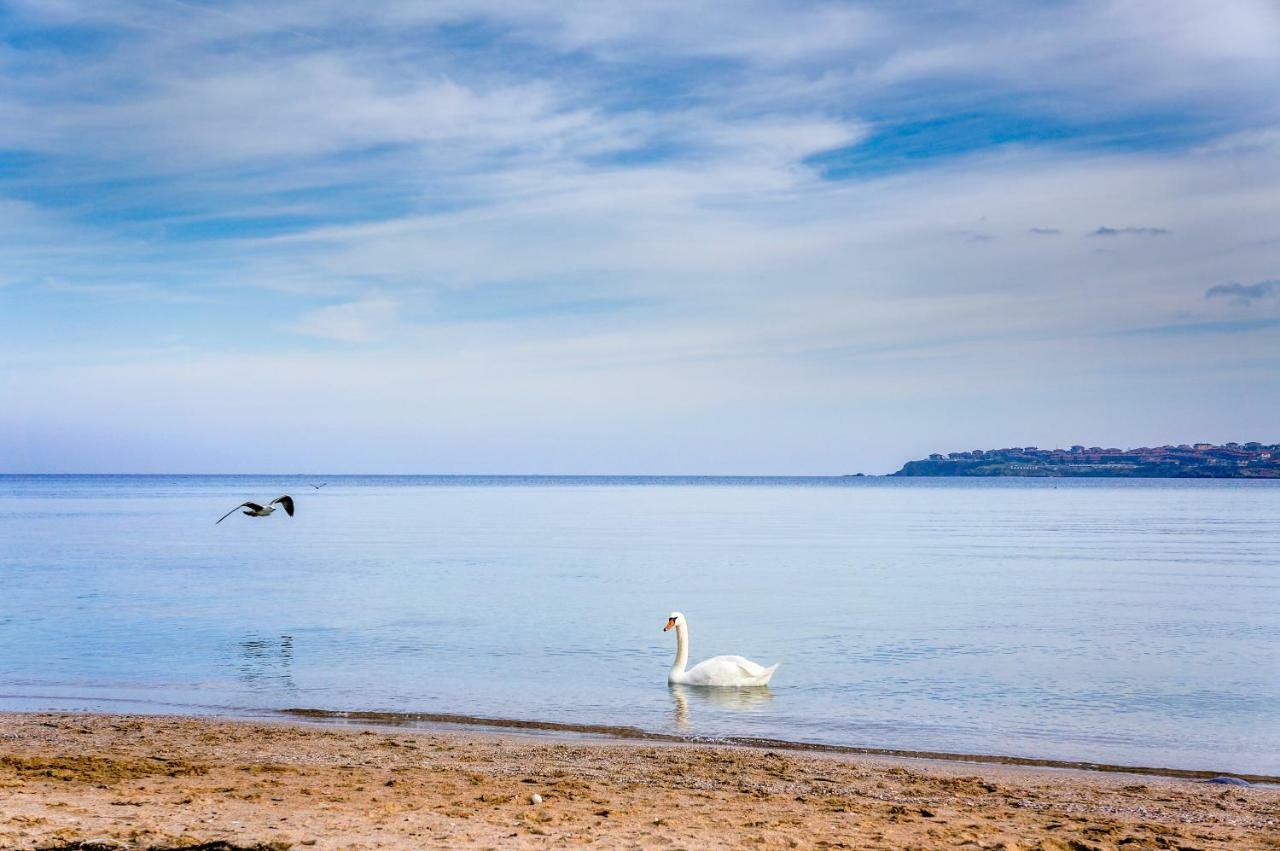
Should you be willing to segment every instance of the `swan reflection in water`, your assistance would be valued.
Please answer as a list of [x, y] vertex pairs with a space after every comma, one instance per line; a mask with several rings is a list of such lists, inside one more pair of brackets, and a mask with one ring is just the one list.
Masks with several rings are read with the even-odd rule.
[[689, 726], [690, 703], [696, 709], [701, 706], [730, 711], [747, 711], [767, 708], [772, 702], [774, 697], [768, 686], [733, 688], [699, 687], [680, 684], [669, 684], [669, 690], [673, 700], [674, 718], [677, 727], [684, 728]]

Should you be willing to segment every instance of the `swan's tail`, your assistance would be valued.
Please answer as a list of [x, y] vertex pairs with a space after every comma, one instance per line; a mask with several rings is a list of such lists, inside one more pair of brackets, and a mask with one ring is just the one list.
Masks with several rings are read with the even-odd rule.
[[761, 686], [767, 685], [780, 664], [781, 663], [776, 663], [765, 670], [758, 676], [753, 684]]

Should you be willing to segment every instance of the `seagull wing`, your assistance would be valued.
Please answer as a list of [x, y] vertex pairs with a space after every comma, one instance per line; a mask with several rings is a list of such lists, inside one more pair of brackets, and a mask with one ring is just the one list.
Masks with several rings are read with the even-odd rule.
[[312, 483], [311, 486], [315, 489], [319, 490], [318, 489], [322, 488], [327, 485], [327, 481], [326, 483], [316, 484]]
[[237, 506], [222, 516], [215, 524], [215, 525], [219, 524], [234, 512], [242, 508], [248, 507], [256, 511], [261, 510], [261, 506], [252, 502], [246, 502]]
[[295, 508], [293, 498], [288, 495], [284, 495], [272, 501], [271, 505], [281, 504], [289, 516], [293, 516]]

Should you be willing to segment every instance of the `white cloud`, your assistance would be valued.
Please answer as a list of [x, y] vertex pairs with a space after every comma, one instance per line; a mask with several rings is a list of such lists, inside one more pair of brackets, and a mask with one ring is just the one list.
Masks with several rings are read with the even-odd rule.
[[382, 340], [393, 330], [398, 318], [400, 303], [393, 299], [375, 296], [369, 296], [353, 302], [327, 306], [306, 312], [288, 328], [295, 333], [347, 343], [367, 343]]

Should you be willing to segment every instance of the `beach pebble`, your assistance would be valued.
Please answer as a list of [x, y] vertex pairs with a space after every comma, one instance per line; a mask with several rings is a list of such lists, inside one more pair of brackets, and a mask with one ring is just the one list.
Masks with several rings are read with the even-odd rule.
[[540, 804], [543, 800], [541, 794], [533, 793], [530, 797], [530, 804], [536, 805]]

